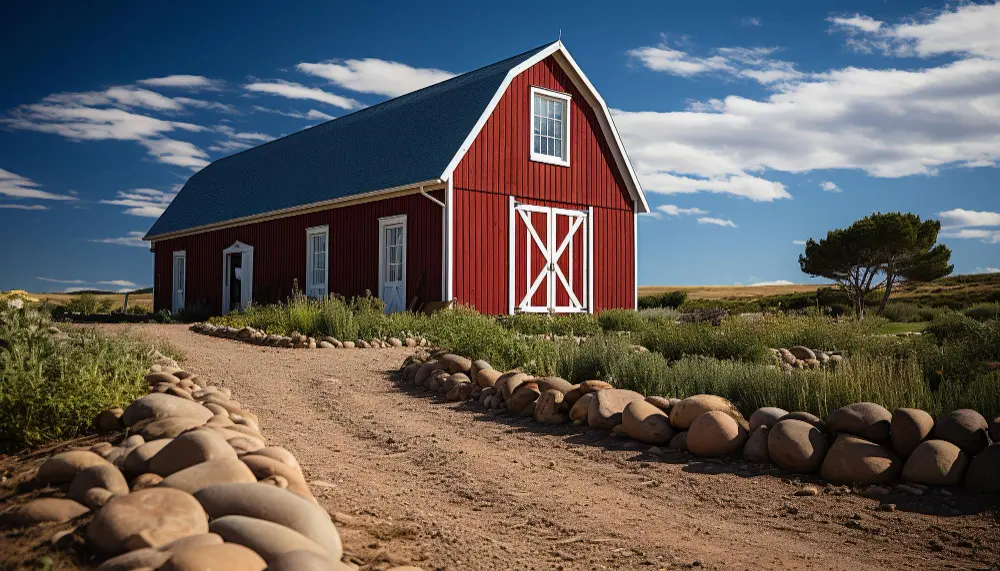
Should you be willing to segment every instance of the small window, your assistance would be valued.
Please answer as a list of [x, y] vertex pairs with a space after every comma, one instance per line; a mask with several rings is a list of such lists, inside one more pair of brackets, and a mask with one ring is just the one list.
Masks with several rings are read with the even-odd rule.
[[307, 229], [307, 284], [306, 293], [309, 297], [320, 298], [325, 297], [328, 292], [328, 226], [320, 226]]
[[532, 107], [531, 114], [532, 127], [531, 150], [531, 160], [566, 166], [569, 166], [569, 127], [570, 95], [532, 87], [531, 92]]

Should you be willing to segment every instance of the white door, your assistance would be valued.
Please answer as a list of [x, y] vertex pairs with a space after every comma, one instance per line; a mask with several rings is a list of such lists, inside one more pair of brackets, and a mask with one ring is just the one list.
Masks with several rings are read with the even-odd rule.
[[184, 309], [185, 303], [186, 279], [186, 251], [177, 251], [173, 253], [172, 304], [172, 312], [176, 313]]
[[385, 304], [388, 313], [406, 310], [406, 215], [390, 217], [379, 219], [379, 296]]
[[592, 218], [590, 210], [575, 210], [520, 204], [511, 199], [510, 211], [509, 294], [510, 312], [538, 312], [559, 313], [590, 312], [592, 307]]
[[223, 291], [222, 308], [224, 313], [234, 310], [246, 308], [252, 301], [253, 295], [253, 247], [238, 241], [223, 251]]
[[324, 298], [328, 292], [328, 226], [307, 228], [307, 283], [306, 292], [307, 296], [315, 298]]

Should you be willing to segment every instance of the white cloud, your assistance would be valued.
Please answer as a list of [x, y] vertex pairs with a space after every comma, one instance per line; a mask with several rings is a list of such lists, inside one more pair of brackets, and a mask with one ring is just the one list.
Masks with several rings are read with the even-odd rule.
[[89, 240], [92, 242], [118, 245], [145, 248], [149, 244], [142, 239], [145, 233], [140, 231], [132, 231], [123, 237], [113, 237]]
[[193, 75], [182, 75], [171, 75], [163, 77], [144, 79], [136, 82], [140, 84], [157, 87], [216, 90], [220, 89], [223, 83], [219, 80], [213, 80], [203, 76]]
[[34, 279], [38, 280], [51, 283], [72, 284], [85, 284], [89, 282], [78, 279], [70, 279], [70, 280], [45, 277], [37, 277]]
[[301, 72], [326, 79], [333, 84], [353, 91], [394, 97], [405, 94], [454, 77], [454, 73], [432, 68], [415, 68], [401, 63], [373, 58], [359, 59], [337, 60], [319, 63], [300, 63], [295, 67]]
[[294, 118], [321, 121], [326, 121], [334, 119], [335, 117], [313, 109], [310, 109], [307, 113], [291, 112], [272, 109], [260, 106], [254, 106], [253, 109], [255, 111], [280, 115]]
[[276, 81], [274, 82], [256, 82], [244, 85], [244, 89], [254, 92], [266, 93], [292, 99], [314, 100], [349, 110], [364, 107], [361, 103], [353, 99], [330, 93], [318, 88], [304, 86], [300, 84], [286, 81]]
[[691, 208], [679, 208], [678, 206], [670, 204], [657, 206], [657, 210], [672, 216], [689, 215], [700, 215], [707, 214], [709, 212], [695, 207]]
[[1000, 213], [985, 211], [976, 211], [961, 209], [953, 209], [951, 210], [939, 212], [937, 215], [940, 219], [944, 228], [979, 226], [1000, 226]]
[[827, 192], [836, 193], [840, 193], [842, 190], [838, 185], [831, 181], [823, 181], [819, 184], [823, 191]]
[[250, 132], [238, 132], [234, 129], [226, 125], [221, 125], [216, 127], [216, 131], [225, 134], [228, 138], [225, 140], [217, 141], [214, 145], [209, 147], [209, 151], [220, 152], [234, 152], [253, 147], [257, 143], [269, 142], [275, 138], [264, 133]]
[[234, 105], [211, 101], [182, 97], [178, 97], [173, 100], [186, 106], [205, 110], [209, 110], [232, 114], [240, 114], [239, 110]]
[[[29, 198], [49, 200], [72, 201], [77, 199], [72, 196], [58, 194], [40, 190], [41, 185], [30, 179], [0, 168], [0, 195], [21, 198]], [[18, 208], [18, 205], [6, 206], [9, 208]]]
[[114, 105], [128, 107], [139, 107], [161, 111], [178, 111], [183, 109], [183, 104], [171, 98], [149, 90], [128, 86], [116, 86], [101, 92], [69, 92], [50, 95], [42, 99], [45, 103], [58, 105], [91, 106]]
[[794, 240], [791, 242], [795, 245], [800, 245], [804, 246], [806, 243], [806, 241], [804, 240]]
[[763, 25], [760, 17], [748, 17], [741, 18], [740, 25], [746, 27], [759, 27]]
[[[126, 191], [118, 191], [115, 199], [100, 200], [102, 204], [116, 205], [126, 207], [125, 214], [143, 217], [156, 218], [160, 216], [176, 195], [176, 192], [166, 192], [154, 189], [139, 188]], [[131, 232], [130, 235], [138, 234], [140, 238], [142, 233]]]
[[658, 46], [648, 46], [628, 51], [628, 55], [638, 60], [648, 69], [684, 77], [717, 74], [753, 80], [766, 85], [796, 80], [804, 75], [795, 68], [794, 63], [771, 58], [778, 48], [770, 47], [745, 48], [741, 47], [726, 47], [713, 49], [710, 55], [698, 56], [668, 45], [665, 35]]
[[717, 225], [723, 227], [730, 227], [735, 228], [738, 226], [730, 220], [711, 217], [700, 217], [697, 221], [701, 224]]
[[977, 272], [982, 273], [1000, 273], [1000, 268], [991, 267], [989, 266], [984, 267], [986, 268], [981, 267], [977, 268]]
[[966, 239], [978, 239], [987, 244], [1000, 244], [1000, 230], [993, 230], [964, 228], [964, 229], [941, 231], [940, 236], [945, 238]]
[[195, 145], [189, 142], [164, 137], [160, 138], [141, 139], [139, 143], [147, 148], [148, 152], [155, 157], [159, 162], [198, 170], [209, 164], [207, 153]]
[[794, 285], [794, 282], [786, 280], [774, 280], [772, 281], [766, 281], [751, 283], [749, 287], [762, 286], [775, 286]]
[[49, 208], [43, 205], [32, 205], [10, 204], [0, 204], [0, 209], [16, 209], [20, 210], [33, 211], [48, 210]]
[[[1000, 58], [985, 57], [993, 51], [977, 33], [969, 35], [965, 49], [954, 48], [955, 53], [980, 53], [983, 57], [960, 57], [919, 69], [866, 69], [850, 67], [812, 74], [795, 81], [776, 83], [772, 95], [758, 100], [735, 95], [689, 106], [685, 112], [613, 111], [615, 120], [643, 186], [653, 192], [719, 192], [764, 201], [790, 197], [785, 186], [763, 173], [770, 171], [797, 173], [823, 169], [859, 169], [872, 176], [892, 178], [916, 175], [933, 175], [948, 167], [989, 168], [1000, 160]], [[968, 9], [983, 17], [982, 6], [964, 5], [923, 24], [924, 32]], [[994, 40], [1000, 42], [1000, 17], [968, 25], [992, 27]]]
[[111, 280], [107, 281], [99, 281], [95, 283], [103, 285], [112, 285], [122, 287], [136, 287], [136, 283], [126, 280]]
[[1000, 3], [986, 4], [962, 3], [953, 9], [949, 9], [924, 17], [908, 19], [896, 25], [891, 25], [861, 15], [845, 18], [829, 18], [834, 30], [847, 33], [847, 46], [864, 53], [876, 51], [889, 55], [902, 56], [931, 57], [946, 54], [962, 54], [967, 56], [994, 59], [1000, 58], [1000, 36], [997, 32], [1000, 20]]

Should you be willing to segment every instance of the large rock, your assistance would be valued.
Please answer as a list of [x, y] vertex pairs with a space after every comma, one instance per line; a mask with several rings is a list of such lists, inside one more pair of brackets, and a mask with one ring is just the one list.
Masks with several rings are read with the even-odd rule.
[[790, 413], [783, 409], [775, 407], [761, 407], [754, 412], [750, 417], [749, 422], [749, 431], [752, 432], [762, 425], [773, 426], [783, 417]]
[[554, 389], [549, 389], [542, 392], [535, 404], [534, 418], [538, 422], [545, 424], [560, 424], [567, 422], [566, 408], [564, 404], [564, 393]]
[[240, 515], [269, 521], [286, 526], [311, 539], [325, 548], [332, 558], [339, 559], [343, 552], [340, 536], [329, 516], [323, 509], [298, 495], [285, 489], [258, 483], [242, 483], [238, 484], [222, 484], [206, 487], [194, 495], [213, 519], [229, 515]]
[[103, 488], [116, 495], [123, 495], [129, 493], [129, 487], [125, 478], [119, 470], [110, 464], [106, 463], [88, 467], [77, 473], [73, 480], [67, 495], [72, 499], [82, 503], [86, 503], [86, 496], [88, 491], [93, 488]]
[[606, 389], [590, 393], [596, 395], [590, 402], [587, 415], [587, 421], [590, 427], [609, 430], [622, 423], [622, 414], [625, 408], [630, 402], [639, 401], [644, 401], [644, 395], [633, 391], [621, 389]]
[[559, 377], [545, 377], [541, 378], [538, 378], [534, 381], [542, 392], [549, 390], [556, 390], [564, 395], [574, 388], [574, 385]]
[[902, 474], [903, 480], [920, 484], [942, 486], [956, 486], [962, 483], [969, 461], [968, 455], [954, 444], [943, 440], [927, 440], [918, 445], [909, 457], [904, 466]]
[[71, 482], [79, 472], [86, 468], [97, 465], [109, 465], [108, 461], [93, 452], [87, 451], [74, 450], [56, 454], [46, 460], [39, 468], [36, 477], [39, 481], [49, 484], [59, 484]]
[[479, 387], [484, 389], [488, 388], [492, 388], [503, 374], [502, 372], [492, 369], [480, 369], [475, 373], [474, 378], [475, 382]]
[[814, 360], [817, 358], [815, 352], [809, 348], [805, 346], [800, 345], [798, 346], [794, 346], [788, 349], [788, 352], [792, 354], [796, 359], [803, 360]]
[[101, 565], [97, 567], [97, 571], [130, 571], [146, 569], [159, 569], [168, 561], [171, 555], [169, 551], [153, 548], [143, 548], [127, 552], [104, 561]]
[[935, 424], [933, 431], [934, 438], [948, 441], [960, 448], [968, 454], [973, 456], [982, 450], [990, 443], [989, 434], [989, 426], [985, 418], [975, 410], [967, 409], [959, 409], [951, 412], [939, 418]]
[[832, 411], [827, 419], [827, 425], [829, 430], [837, 434], [847, 434], [857, 436], [863, 439], [878, 443], [889, 443], [892, 414], [882, 406], [871, 402], [862, 402], [848, 405]]
[[622, 421], [623, 429], [631, 438], [645, 443], [657, 445], [667, 445], [674, 434], [668, 417], [662, 410], [645, 400], [640, 401], [636, 400], [628, 403], [622, 412]]
[[100, 412], [94, 420], [94, 426], [98, 432], [103, 433], [115, 432], [124, 428], [121, 419], [124, 412], [120, 407], [113, 407]]
[[784, 420], [800, 420], [808, 423], [814, 426], [824, 434], [828, 434], [829, 430], [825, 422], [818, 417], [810, 413], [802, 411], [795, 411], [787, 414], [780, 418], [779, 421]]
[[878, 444], [849, 434], [841, 434], [832, 445], [821, 466], [821, 477], [836, 483], [852, 483], [866, 485], [885, 483], [897, 478], [901, 470], [901, 462], [893, 452]]
[[150, 471], [165, 477], [190, 466], [211, 460], [237, 457], [236, 452], [216, 430], [202, 429], [186, 433], [174, 439], [150, 460]]
[[1000, 443], [995, 443], [988, 446], [973, 458], [968, 468], [965, 482], [966, 488], [976, 492], [1000, 493], [1000, 447]]
[[170, 488], [157, 487], [142, 490], [114, 498], [106, 503], [87, 527], [86, 533], [88, 540], [102, 551], [111, 554], [116, 554], [145, 547], [159, 547], [180, 538], [208, 531], [207, 515], [197, 501], [188, 493]]
[[472, 361], [467, 358], [452, 354], [446, 354], [440, 358], [439, 362], [451, 374], [459, 373], [468, 374], [471, 372], [472, 365]]
[[238, 515], [230, 515], [215, 519], [209, 524], [209, 529], [223, 538], [225, 542], [238, 544], [249, 548], [258, 554], [269, 564], [275, 562], [285, 553], [297, 550], [305, 550], [328, 557], [328, 552], [320, 545], [296, 531], [282, 525], [270, 521]]
[[293, 466], [270, 456], [255, 453], [243, 456], [239, 459], [249, 468], [258, 481], [277, 476], [283, 477], [288, 483], [287, 489], [315, 503], [316, 501], [308, 485], [300, 468], [297, 463]]
[[588, 380], [581, 383], [577, 386], [581, 394], [581, 395], [615, 388], [614, 386], [606, 381], [596, 380]]
[[126, 426], [130, 426], [142, 420], [157, 417], [186, 417], [205, 422], [214, 414], [197, 402], [174, 396], [161, 393], [151, 393], [132, 402], [125, 410], [122, 416], [122, 421]]
[[730, 416], [740, 424], [746, 426], [746, 422], [731, 402], [721, 396], [701, 394], [685, 398], [672, 407], [670, 415], [671, 423], [675, 428], [688, 429], [701, 414], [711, 411], [720, 411]]
[[293, 454], [285, 448], [278, 446], [269, 446], [253, 452], [254, 456], [265, 456], [276, 460], [294, 468], [299, 468], [299, 464]]
[[589, 393], [584, 395], [583, 395], [571, 406], [570, 413], [570, 420], [586, 422], [591, 402], [595, 397], [593, 393]]
[[1000, 416], [993, 419], [989, 424], [989, 430], [990, 436], [993, 442], [1000, 442]]
[[149, 472], [149, 464], [153, 457], [157, 454], [173, 440], [171, 439], [161, 439], [144, 443], [132, 449], [123, 455], [121, 463], [124, 472], [131, 476], [137, 475]]
[[527, 406], [535, 402], [540, 395], [538, 385], [533, 382], [527, 382], [519, 385], [507, 401], [507, 410], [514, 413], [520, 413]]
[[690, 452], [700, 457], [715, 457], [731, 454], [739, 451], [748, 438], [748, 434], [745, 428], [736, 421], [732, 416], [721, 410], [710, 410], [697, 417], [691, 424], [687, 434], [687, 447]]
[[90, 510], [84, 505], [74, 500], [61, 498], [39, 498], [15, 507], [0, 515], [0, 520], [5, 526], [16, 527], [25, 527], [41, 523], [69, 521], [86, 513]]
[[185, 432], [203, 425], [204, 423], [197, 419], [186, 417], [166, 417], [152, 422], [143, 426], [139, 432], [147, 442], [162, 439], [174, 438]]
[[758, 427], [752, 431], [743, 449], [743, 459], [749, 462], [762, 463], [768, 462], [770, 459], [768, 448], [768, 443], [770, 428], [767, 424]]
[[829, 446], [825, 436], [821, 431], [808, 422], [793, 419], [779, 420], [770, 430], [768, 435], [767, 452], [772, 461], [782, 469], [806, 473], [814, 472], [819, 469], [826, 455]]
[[898, 408], [893, 411], [891, 420], [890, 435], [894, 450], [902, 457], [908, 457], [930, 434], [934, 426], [933, 416], [923, 410], [911, 408]]
[[418, 370], [415, 376], [414, 381], [417, 386], [423, 386], [430, 376], [433, 373], [438, 370], [443, 370], [443, 366], [436, 360], [432, 360], [423, 364]]
[[668, 447], [671, 449], [685, 452], [688, 451], [687, 439], [688, 439], [688, 431], [683, 431], [678, 433], [673, 437], [669, 443]]
[[332, 562], [326, 557], [304, 550], [294, 550], [286, 553], [268, 566], [266, 571], [353, 571], [354, 567], [349, 567], [340, 561]]
[[502, 396], [504, 401], [509, 400], [517, 388], [522, 384], [532, 379], [531, 376], [519, 371], [510, 371], [501, 375], [498, 379], [494, 387]]
[[238, 544], [230, 543], [219, 545], [195, 547], [179, 551], [173, 554], [167, 563], [160, 571], [212, 571], [216, 570], [237, 571], [263, 571], [267, 565], [261, 557], [248, 548]]
[[664, 396], [647, 396], [645, 401], [655, 406], [664, 412], [669, 414], [674, 405], [680, 402], [680, 399], [663, 397]]
[[223, 458], [199, 463], [177, 471], [164, 478], [159, 485], [182, 490], [190, 494], [194, 494], [207, 486], [224, 483], [237, 483], [241, 482], [250, 483], [256, 482], [257, 478], [244, 462], [236, 458]]

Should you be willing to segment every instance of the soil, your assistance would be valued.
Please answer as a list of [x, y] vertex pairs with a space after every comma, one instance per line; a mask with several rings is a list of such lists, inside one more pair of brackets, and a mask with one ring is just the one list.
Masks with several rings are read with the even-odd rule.
[[[372, 570], [407, 563], [429, 570], [746, 569], [880, 570], [885, 569], [990, 569], [1000, 564], [1000, 514], [997, 497], [934, 489], [919, 497], [894, 492], [880, 501], [823, 482], [732, 459], [702, 460], [680, 453], [649, 454], [650, 447], [600, 431], [569, 425], [548, 427], [517, 417], [494, 416], [474, 403], [450, 403], [401, 383], [393, 376], [411, 349], [341, 350], [299, 350], [268, 348], [195, 334], [178, 325], [112, 326], [170, 342], [185, 352], [184, 366], [216, 384], [231, 387], [234, 397], [259, 416], [262, 430], [271, 442], [294, 452], [320, 502], [337, 519], [346, 550]], [[795, 492], [810, 483], [820, 488], [818, 496], [795, 496]], [[894, 511], [879, 510], [882, 503], [895, 505]]]

